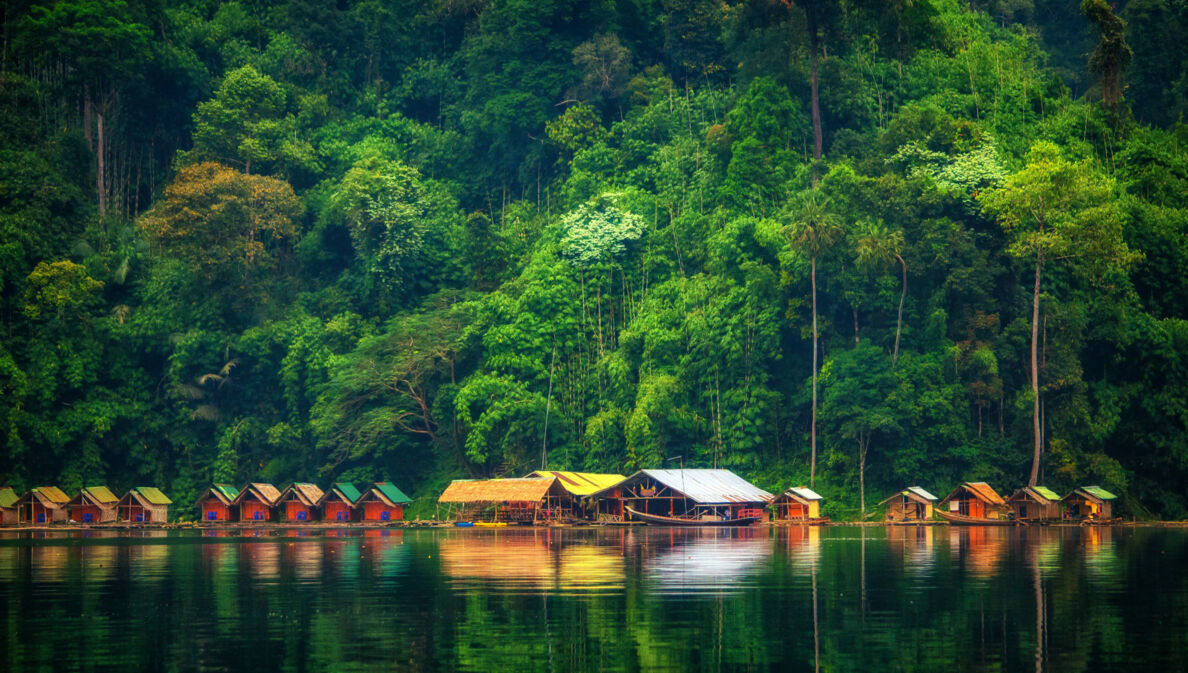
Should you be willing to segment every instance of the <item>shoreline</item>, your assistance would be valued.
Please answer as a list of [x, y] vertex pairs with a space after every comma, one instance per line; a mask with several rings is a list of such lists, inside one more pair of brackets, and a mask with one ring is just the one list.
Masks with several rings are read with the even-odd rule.
[[[201, 524], [189, 522], [134, 524], [125, 523], [29, 525], [0, 525], [0, 534], [7, 532], [91, 532], [114, 531], [120, 532], [185, 530], [204, 531], [341, 530], [468, 529], [472, 527], [457, 527], [454, 522], [416, 520], [396, 522], [301, 522], [231, 522], [216, 524]], [[983, 527], [978, 524], [954, 524], [944, 521], [913, 522], [909, 523], [824, 521], [817, 522], [777, 521], [756, 523], [756, 527], [783, 528], [806, 526], [822, 527], [898, 528], [903, 527]], [[1188, 528], [1188, 521], [1147, 521], [1080, 522], [1052, 521], [1009, 526], [991, 525], [995, 527], [1050, 527], [1071, 528], [1094, 527], [1144, 528]], [[595, 522], [578, 522], [517, 526], [508, 526], [507, 529], [631, 527], [646, 525], [638, 522], [606, 524]], [[485, 531], [486, 527], [474, 527]]]

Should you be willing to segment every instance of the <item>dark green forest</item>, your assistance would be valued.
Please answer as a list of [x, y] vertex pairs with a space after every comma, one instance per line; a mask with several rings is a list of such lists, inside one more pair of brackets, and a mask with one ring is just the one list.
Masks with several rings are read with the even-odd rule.
[[1094, 482], [1118, 493], [1127, 516], [1188, 519], [1188, 2], [1174, 0], [623, 0], [63, 0], [3, 2], [0, 116], [0, 484], [157, 485], [183, 505], [210, 482], [394, 480], [427, 510], [449, 478], [518, 475], [537, 468], [624, 472], [647, 466], [728, 467], [770, 490], [811, 482], [841, 519], [911, 483], [942, 493], [963, 479], [986, 480], [1002, 491], [1037, 481], [1057, 490]]

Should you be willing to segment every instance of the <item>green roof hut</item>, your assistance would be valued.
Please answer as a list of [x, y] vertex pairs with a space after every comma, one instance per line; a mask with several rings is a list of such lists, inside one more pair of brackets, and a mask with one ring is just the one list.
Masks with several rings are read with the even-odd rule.
[[359, 510], [356, 505], [363, 496], [354, 485], [348, 482], [340, 482], [334, 484], [329, 490], [324, 493], [318, 504], [324, 521], [345, 522], [357, 521]]
[[134, 487], [126, 493], [119, 501], [117, 507], [119, 521], [127, 523], [165, 523], [168, 519], [168, 508], [173, 502], [156, 487]]
[[50, 486], [34, 487], [21, 496], [16, 503], [18, 523], [25, 524], [45, 524], [67, 521], [67, 511], [66, 506], [70, 499], [66, 494], [57, 487]]
[[19, 498], [14, 489], [10, 487], [0, 487], [0, 525], [15, 525], [17, 522], [17, 509], [16, 504]]
[[361, 499], [355, 503], [362, 509], [362, 517], [364, 521], [399, 521], [403, 519], [403, 511], [404, 505], [411, 503], [411, 499], [389, 482], [377, 482], [363, 494]]
[[1016, 520], [1038, 521], [1047, 520], [1057, 520], [1061, 518], [1060, 496], [1052, 490], [1042, 486], [1027, 486], [1017, 490], [1006, 500], [1006, 504]]
[[225, 522], [237, 520], [238, 509], [231, 505], [239, 495], [239, 490], [229, 484], [213, 484], [197, 499], [196, 504], [200, 512], [200, 520], [206, 522]]
[[76, 523], [105, 523], [117, 521], [117, 504], [120, 500], [107, 486], [93, 486], [84, 488], [67, 504], [69, 520]]
[[1107, 520], [1112, 519], [1112, 501], [1116, 499], [1115, 495], [1098, 486], [1082, 486], [1060, 499], [1066, 507], [1066, 517], [1072, 519], [1097, 520]]

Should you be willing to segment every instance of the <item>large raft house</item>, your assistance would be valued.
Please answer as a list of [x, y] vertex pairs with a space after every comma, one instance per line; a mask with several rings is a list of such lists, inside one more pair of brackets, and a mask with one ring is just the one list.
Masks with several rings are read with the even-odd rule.
[[721, 469], [646, 469], [638, 471], [620, 482], [590, 495], [596, 502], [596, 518], [604, 522], [622, 522], [631, 520], [629, 509], [646, 514], [686, 518], [718, 517], [724, 519], [732, 519], [763, 516], [765, 507], [773, 500], [773, 495], [751, 484], [729, 470]]
[[508, 478], [502, 479], [468, 480], [453, 480], [438, 499], [439, 504], [448, 506], [444, 518], [462, 521], [482, 521], [494, 523], [507, 523], [528, 524], [552, 521], [561, 521], [574, 516], [578, 507], [572, 495], [553, 478]]
[[951, 513], [974, 518], [995, 520], [1006, 519], [1009, 511], [1003, 498], [988, 484], [984, 482], [964, 482], [956, 488], [940, 502], [939, 506]]
[[1084, 486], [1076, 489], [1060, 500], [1065, 508], [1064, 517], [1068, 519], [1085, 520], [1112, 520], [1112, 501], [1116, 499], [1115, 495], [1098, 486]]
[[821, 521], [820, 508], [822, 497], [808, 487], [791, 487], [771, 501], [772, 520], [778, 522], [793, 522], [812, 523]]
[[886, 505], [885, 521], [892, 523], [914, 523], [931, 521], [933, 517], [933, 510], [938, 498], [920, 486], [910, 486], [879, 503], [879, 505]]
[[1016, 490], [1005, 501], [1012, 517], [1020, 521], [1044, 521], [1059, 520], [1061, 516], [1060, 496], [1053, 491], [1043, 486], [1028, 486]]
[[106, 486], [84, 487], [79, 493], [66, 504], [70, 521], [77, 523], [106, 523], [116, 521], [118, 517], [117, 510], [117, 505], [120, 499]]

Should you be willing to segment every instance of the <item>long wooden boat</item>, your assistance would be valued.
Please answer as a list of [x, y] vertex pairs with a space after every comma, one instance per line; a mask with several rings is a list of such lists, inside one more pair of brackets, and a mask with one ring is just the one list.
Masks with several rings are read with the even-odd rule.
[[1016, 525], [1017, 521], [1008, 519], [992, 519], [976, 517], [939, 510], [935, 512], [942, 518], [954, 524], [961, 525], [1011, 526]]
[[625, 508], [632, 516], [650, 524], [680, 526], [747, 526], [759, 521], [761, 517], [742, 517], [734, 519], [690, 519], [643, 513], [635, 510], [630, 507]]

